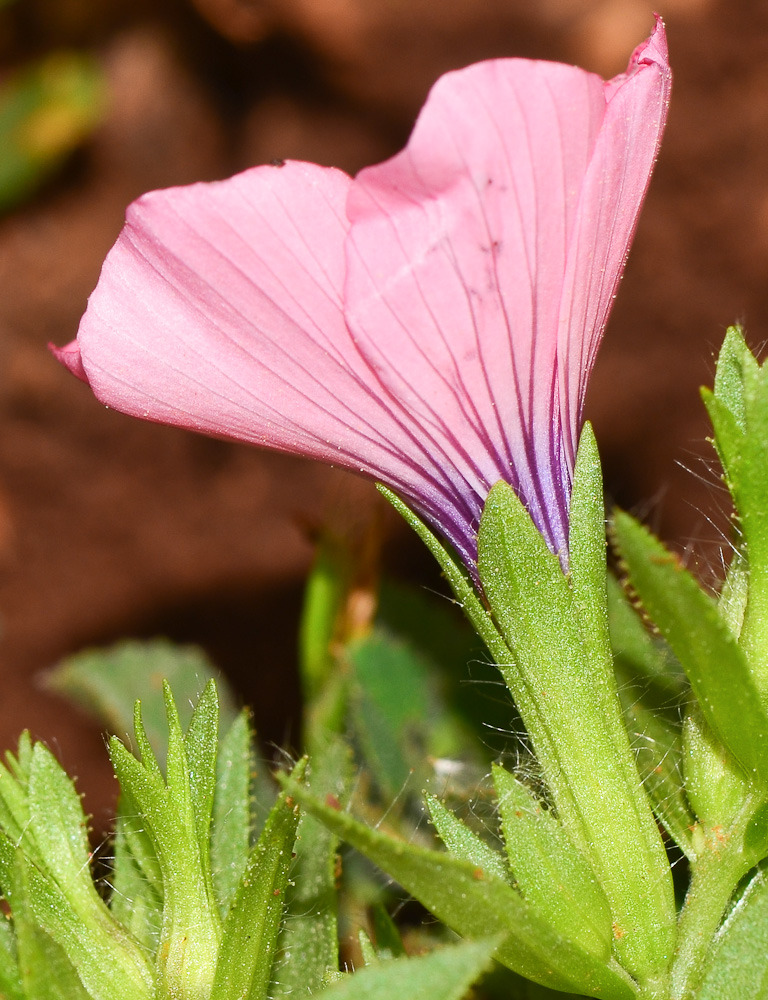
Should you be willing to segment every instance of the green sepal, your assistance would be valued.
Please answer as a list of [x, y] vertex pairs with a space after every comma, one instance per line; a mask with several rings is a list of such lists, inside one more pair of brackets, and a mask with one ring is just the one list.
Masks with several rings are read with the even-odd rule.
[[[298, 807], [286, 792], [279, 796], [249, 857], [224, 923], [221, 946], [210, 1000], [267, 1000], [272, 977], [273, 964], [283, 912], [299, 817]], [[305, 769], [305, 762], [301, 761], [291, 774], [294, 779], [301, 779]]]
[[714, 735], [698, 705], [694, 705], [686, 717], [684, 729], [684, 774], [686, 795], [698, 818], [706, 828], [727, 829], [740, 811], [749, 792], [749, 783], [744, 771], [731, 754]]
[[[512, 487], [499, 481], [490, 492], [479, 528], [479, 572], [498, 627], [514, 654], [517, 670], [500, 667], [526, 726], [559, 817], [574, 843], [588, 858], [610, 902], [616, 930], [614, 948], [622, 963], [640, 980], [656, 981], [664, 977], [674, 944], [675, 912], [671, 875], [663, 844], [636, 770], [620, 708], [615, 679], [605, 659], [602, 614], [594, 613], [596, 624], [591, 626], [567, 581], [558, 558], [549, 549]], [[600, 633], [585, 641], [585, 631], [594, 626]], [[586, 574], [594, 581], [595, 567]], [[582, 597], [589, 589], [586, 583], [581, 590]]]
[[379, 482], [376, 487], [416, 533], [436, 560], [455, 595], [458, 603], [495, 660], [497, 664], [513, 664], [513, 654], [504, 640], [494, 622], [492, 616], [482, 602], [466, 570], [457, 557], [451, 553], [397, 495]]
[[462, 1000], [471, 986], [489, 967], [495, 944], [492, 940], [461, 943], [440, 948], [426, 955], [414, 958], [404, 958], [383, 963], [374, 963], [359, 972], [346, 976], [322, 992], [329, 1000], [391, 1000], [396, 997], [400, 1000]]
[[246, 865], [250, 849], [251, 779], [253, 754], [252, 735], [249, 713], [244, 709], [235, 720], [220, 742], [216, 763], [216, 785], [214, 798], [210, 850], [210, 858], [214, 888], [222, 919], [226, 917], [227, 912]]
[[680, 565], [679, 560], [645, 529], [627, 514], [618, 512], [614, 524], [614, 534], [619, 551], [629, 573], [631, 582], [648, 613], [674, 651], [688, 677], [706, 721], [725, 746], [741, 764], [750, 779], [768, 789], [768, 716], [765, 711], [747, 659], [720, 613], [716, 604], [700, 587], [691, 574]]
[[470, 862], [392, 838], [359, 822], [347, 813], [333, 808], [316, 799], [300, 786], [284, 779], [285, 786], [303, 805], [335, 833], [385, 871], [440, 919], [459, 934], [473, 938], [505, 935], [493, 954], [502, 964], [528, 978], [552, 988], [619, 1000], [628, 1000], [636, 995], [633, 982], [613, 960], [606, 964], [557, 933], [542, 915], [505, 882]]
[[444, 806], [435, 795], [426, 795], [426, 803], [433, 823], [442, 841], [451, 854], [475, 865], [503, 881], [510, 882], [510, 874], [502, 854], [483, 840], [453, 813]]
[[606, 530], [601, 463], [594, 434], [588, 421], [582, 429], [575, 466], [569, 513], [569, 539], [568, 562], [573, 608], [592, 671], [602, 671], [611, 681], [598, 683], [611, 690], [613, 665], [607, 610]]
[[512, 874], [525, 899], [538, 909], [559, 933], [603, 961], [608, 961], [613, 943], [611, 910], [608, 901], [589, 864], [550, 810], [546, 809], [530, 790], [502, 767], [494, 765], [493, 773], [507, 855]]

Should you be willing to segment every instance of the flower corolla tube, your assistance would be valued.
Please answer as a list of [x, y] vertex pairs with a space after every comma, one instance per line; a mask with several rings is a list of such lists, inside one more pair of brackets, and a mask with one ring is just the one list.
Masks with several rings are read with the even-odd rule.
[[626, 73], [607, 81], [573, 66], [541, 61], [499, 58], [446, 74], [433, 86], [404, 151], [352, 178], [338, 170], [300, 162], [255, 167], [223, 181], [146, 193], [129, 207], [125, 226], [107, 259], [74, 342], [54, 352], [107, 405], [135, 416], [322, 460], [352, 469], [386, 484], [448, 540], [475, 574], [477, 523], [490, 488], [501, 479], [515, 488], [553, 552], [566, 562], [569, 497], [586, 387], [664, 130], [670, 82], [664, 26], [659, 19], [651, 36], [634, 51]]

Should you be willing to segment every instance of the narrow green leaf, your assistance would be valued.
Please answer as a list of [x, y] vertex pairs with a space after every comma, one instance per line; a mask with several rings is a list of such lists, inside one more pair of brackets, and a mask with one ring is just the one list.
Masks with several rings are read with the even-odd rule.
[[683, 754], [682, 725], [679, 719], [670, 718], [670, 709], [675, 709], [676, 702], [670, 703], [663, 695], [659, 696], [656, 685], [648, 682], [644, 685], [632, 677], [626, 676], [621, 666], [617, 666], [617, 675], [625, 720], [634, 752], [637, 768], [644, 788], [651, 802], [654, 813], [672, 839], [690, 860], [695, 855], [690, 834], [696, 820], [686, 797], [682, 770]]
[[163, 904], [162, 879], [156, 855], [140, 818], [133, 809], [126, 805], [126, 796], [122, 795], [119, 802], [114, 841], [114, 859], [110, 879], [112, 891], [110, 897], [110, 912], [132, 935], [148, 954], [154, 954], [157, 950], [161, 933]]
[[303, 689], [305, 702], [312, 703], [321, 693], [335, 662], [331, 652], [349, 582], [350, 568], [348, 554], [342, 545], [327, 535], [320, 538], [314, 562], [306, 586], [299, 631], [299, 647]]
[[382, 903], [377, 901], [371, 908], [370, 912], [378, 957], [395, 958], [406, 954], [400, 933], [392, 918]]
[[714, 386], [714, 394], [731, 412], [739, 428], [745, 431], [747, 419], [744, 395], [745, 381], [745, 373], [752, 377], [757, 373], [759, 366], [747, 345], [740, 326], [730, 326], [727, 331], [718, 358]]
[[[152, 839], [144, 823], [138, 806], [130, 794], [127, 783], [121, 789], [118, 805], [115, 845], [115, 896], [122, 896], [125, 903], [119, 903], [115, 897], [112, 902], [113, 910], [119, 910], [124, 904], [131, 911], [134, 891], [131, 886], [123, 887], [120, 880], [123, 872], [123, 855], [126, 854], [127, 876], [132, 882], [131, 870], [134, 866], [138, 866], [139, 878], [145, 887], [140, 895], [147, 895], [148, 900], [153, 899], [158, 902], [161, 908], [164, 894], [162, 872]], [[129, 919], [133, 920], [133, 914], [129, 913]]]
[[[304, 813], [301, 817], [295, 849], [297, 855], [291, 886], [288, 891], [288, 915], [281, 934], [279, 949], [284, 958], [275, 974], [276, 981], [272, 989], [272, 997], [294, 996], [300, 992], [320, 990], [325, 983], [327, 974], [338, 972], [338, 946], [336, 872], [338, 840], [336, 835], [315, 817]], [[346, 801], [352, 773], [349, 747], [340, 738], [329, 738], [325, 744], [316, 746], [309, 776], [310, 789], [318, 796], [341, 802]]]
[[216, 767], [217, 774], [213, 810], [213, 820], [211, 838], [211, 863], [215, 892], [222, 916], [224, 918], [246, 865], [249, 851], [250, 829], [250, 779], [253, 753], [250, 715], [244, 709], [221, 740]]
[[85, 818], [80, 799], [73, 784], [51, 753], [42, 743], [34, 745], [29, 784], [30, 827], [43, 859], [46, 873], [50, 873], [72, 899], [98, 901], [90, 870], [90, 857]]
[[432, 821], [441, 839], [451, 854], [468, 862], [504, 881], [509, 881], [509, 871], [502, 855], [483, 840], [453, 813], [444, 806], [435, 795], [427, 795], [426, 800]]
[[[278, 799], [251, 854], [225, 921], [215, 978], [210, 1000], [266, 1000], [272, 976], [272, 970], [299, 818], [298, 807], [286, 793]], [[294, 771], [295, 777], [302, 777], [305, 765], [302, 761]]]
[[557, 989], [579, 991], [586, 995], [627, 1000], [635, 995], [634, 985], [615, 962], [603, 963], [555, 932], [546, 919], [507, 884], [468, 862], [389, 837], [360, 823], [347, 813], [323, 804], [294, 782], [285, 781], [286, 788], [310, 811], [336, 833], [390, 875], [457, 933], [471, 937], [506, 936], [494, 953], [499, 961], [530, 979]]
[[508, 858], [512, 873], [525, 898], [542, 913], [559, 933], [603, 961], [609, 959], [612, 943], [612, 918], [608, 901], [589, 864], [558, 821], [524, 785], [502, 767], [494, 766], [493, 773]]
[[606, 674], [612, 672], [612, 657], [608, 625], [606, 583], [606, 530], [601, 463], [591, 425], [586, 422], [581, 434], [575, 467], [569, 514], [569, 564], [571, 591], [582, 640], [588, 648], [590, 661], [596, 664], [602, 661]]
[[768, 789], [768, 719], [746, 659], [713, 600], [703, 592], [693, 577], [665, 547], [644, 528], [625, 513], [617, 513], [614, 529], [616, 541], [632, 582], [647, 611], [669, 643], [687, 674], [707, 722], [723, 743], [741, 764], [750, 778]]
[[587, 628], [582, 610], [565, 578], [558, 558], [550, 551], [512, 487], [500, 481], [491, 490], [481, 520], [478, 539], [480, 576], [498, 627], [515, 655], [516, 671], [499, 665], [524, 721], [560, 819], [575, 844], [589, 860], [610, 903], [616, 930], [614, 949], [622, 964], [640, 980], [663, 978], [675, 936], [675, 910], [671, 875], [663, 844], [636, 769], [623, 720], [615, 678], [606, 660], [601, 635], [585, 643], [583, 632]]
[[739, 636], [741, 645], [750, 660], [755, 681], [764, 698], [768, 697], [768, 631], [766, 624], [768, 613], [768, 468], [765, 461], [765, 451], [768, 440], [768, 367], [758, 365], [748, 348], [739, 329], [730, 328], [719, 357], [714, 394], [705, 389], [701, 392], [715, 431], [715, 444], [724, 469], [724, 478], [732, 495], [738, 519], [741, 539], [739, 547], [749, 566], [749, 585], [743, 623]]
[[[166, 702], [168, 733], [167, 778], [164, 782], [155, 762], [137, 761], [114, 736], [110, 742], [110, 756], [127, 801], [132, 800], [150, 838], [162, 873], [163, 895], [163, 921], [160, 948], [160, 972], [159, 997], [173, 997], [184, 992], [206, 994], [210, 991], [221, 934], [221, 921], [214, 897], [207, 843], [201, 845], [199, 816], [195, 811], [211, 808], [208, 790], [214, 779], [204, 774], [198, 779], [192, 778], [180, 722], [170, 692], [166, 687]], [[210, 700], [203, 710], [207, 715], [193, 732], [210, 742], [215, 708]], [[216, 764], [204, 750], [200, 755], [199, 766], [213, 770]], [[141, 721], [137, 720], [137, 740], [144, 755], [146, 748], [140, 737]]]
[[420, 786], [429, 752], [429, 729], [434, 723], [429, 687], [429, 669], [413, 648], [379, 629], [350, 644], [347, 653], [355, 681], [350, 698], [356, 737], [362, 747], [367, 765], [376, 779], [385, 799], [392, 799], [400, 793], [415, 771]]
[[748, 779], [743, 770], [715, 736], [704, 718], [699, 706], [693, 705], [687, 716], [684, 729], [685, 749], [683, 766], [686, 794], [699, 820], [710, 829], [729, 829], [742, 808], [750, 791]]
[[331, 1000], [391, 1000], [396, 997], [400, 1000], [462, 1000], [470, 987], [489, 968], [495, 942], [480, 941], [462, 943], [437, 949], [427, 955], [372, 965], [331, 985], [323, 993]]
[[765, 958], [768, 953], [768, 881], [763, 871], [756, 874], [720, 929], [709, 955], [702, 984], [696, 994], [697, 1000], [764, 1000], [768, 995], [768, 965]]
[[682, 707], [689, 689], [685, 675], [669, 647], [660, 637], [651, 635], [616, 579], [609, 575], [607, 582], [609, 625], [620, 700], [638, 772], [655, 814], [667, 832], [689, 858], [694, 856], [690, 834], [696, 820], [685, 797], [682, 773]]
[[[192, 809], [194, 813], [201, 856], [204, 865], [210, 866], [210, 835], [214, 795], [216, 784], [219, 716], [218, 703], [215, 681], [210, 680], [197, 702], [184, 737], [184, 750], [188, 768]], [[166, 683], [167, 696], [171, 697], [170, 687]]]

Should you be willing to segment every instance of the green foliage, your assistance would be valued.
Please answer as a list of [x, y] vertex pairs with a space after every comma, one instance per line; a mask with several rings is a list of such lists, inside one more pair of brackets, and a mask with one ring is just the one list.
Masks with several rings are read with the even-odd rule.
[[174, 692], [182, 727], [186, 729], [192, 714], [192, 707], [210, 680], [217, 680], [222, 728], [231, 724], [237, 713], [231, 694], [204, 652], [196, 646], [177, 646], [165, 639], [145, 641], [128, 640], [109, 647], [83, 651], [67, 658], [45, 676], [46, 686], [69, 698], [102, 721], [109, 732], [122, 738], [132, 732], [136, 700], [142, 701], [142, 726], [158, 760], [163, 763], [166, 738], [166, 706], [163, 688], [164, 679]]
[[48, 55], [6, 78], [0, 90], [0, 212], [6, 211], [29, 194], [60, 165], [63, 160], [100, 121], [105, 104], [105, 85], [101, 71], [93, 59], [81, 53], [61, 51]]
[[306, 789], [292, 781], [285, 780], [285, 786], [304, 806], [338, 835], [382, 868], [457, 933], [474, 938], [504, 935], [494, 953], [499, 961], [530, 979], [556, 989], [583, 991], [584, 995], [628, 1000], [636, 994], [633, 983], [614, 961], [602, 962], [578, 944], [563, 937], [554, 930], [546, 916], [525, 901], [521, 895], [506, 882], [469, 861], [399, 840], [365, 826], [346, 812], [334, 808], [313, 797]]
[[586, 858], [570, 839], [567, 832], [557, 819], [525, 785], [503, 768], [495, 766], [493, 774], [501, 816], [502, 829], [510, 867], [516, 884], [526, 900], [536, 907], [564, 937], [574, 941], [603, 961], [607, 961], [611, 953], [612, 939], [612, 918], [607, 898]]
[[765, 959], [768, 954], [768, 884], [764, 872], [759, 871], [753, 878], [728, 915], [719, 932], [708, 960], [702, 984], [697, 993], [697, 1000], [763, 1000], [768, 994], [768, 964]]
[[487, 970], [495, 942], [478, 941], [462, 943], [439, 949], [425, 956], [377, 964], [352, 976], [348, 975], [322, 992], [330, 1000], [397, 1000], [462, 1000], [470, 986]]
[[[279, 795], [253, 848], [249, 844], [256, 821], [250, 806], [252, 745], [247, 716], [239, 715], [219, 745], [217, 696], [212, 680], [197, 701], [185, 733], [167, 684], [164, 691], [169, 743], [165, 773], [150, 746], [137, 705], [134, 736], [139, 758], [114, 737], [109, 747], [121, 785], [121, 805], [115, 840], [111, 899], [107, 905], [93, 882], [84, 813], [72, 783], [46, 748], [22, 736], [17, 756], [9, 755], [0, 770], [0, 887], [10, 907], [12, 922], [0, 924], [0, 994], [11, 1000], [112, 1000], [116, 997], [179, 1000], [264, 1000], [270, 996], [278, 938], [282, 922], [299, 817], [296, 802]], [[303, 762], [293, 773], [296, 780], [304, 774]]]
[[675, 653], [688, 677], [704, 717], [725, 746], [743, 766], [746, 776], [768, 790], [768, 715], [762, 705], [759, 691], [747, 658], [719, 611], [716, 602], [704, 592], [694, 578], [662, 544], [627, 514], [617, 513], [614, 525], [615, 539], [633, 586], [651, 617]]
[[[675, 916], [670, 870], [652, 813], [638, 776], [626, 734], [607, 645], [607, 618], [602, 545], [598, 547], [596, 522], [603, 523], [602, 500], [595, 504], [594, 457], [590, 437], [586, 438], [587, 457], [577, 465], [574, 493], [580, 496], [578, 577], [582, 580], [573, 588], [512, 488], [498, 482], [488, 497], [479, 530], [479, 569], [485, 592], [505, 642], [514, 652], [516, 668], [500, 666], [527, 728], [559, 818], [571, 839], [589, 861], [609, 901], [616, 930], [614, 952], [627, 969], [642, 980], [661, 977], [673, 945]], [[585, 613], [585, 603], [601, 601], [601, 607]], [[588, 528], [590, 496], [593, 525]], [[583, 488], [577, 486], [580, 474], [586, 480]]]

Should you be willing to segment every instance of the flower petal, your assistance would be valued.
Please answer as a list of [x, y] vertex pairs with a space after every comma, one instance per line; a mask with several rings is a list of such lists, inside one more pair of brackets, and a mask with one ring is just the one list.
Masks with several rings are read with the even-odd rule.
[[388, 162], [361, 172], [349, 193], [348, 212], [352, 226], [347, 242], [346, 316], [355, 339], [385, 385], [418, 416], [434, 445], [453, 457], [467, 493], [482, 502], [495, 481], [502, 478], [516, 486], [553, 550], [565, 553], [570, 481], [584, 389], [656, 154], [665, 105], [661, 67], [636, 52], [626, 76], [606, 86], [600, 78], [571, 66], [520, 60], [494, 60], [443, 76], [433, 88], [405, 150]]
[[318, 458], [385, 480], [434, 523], [449, 525], [447, 534], [470, 562], [475, 544], [467, 526], [477, 513], [465, 511], [447, 472], [424, 448], [420, 430], [406, 410], [385, 391], [350, 337], [343, 315], [344, 242], [348, 226], [344, 208], [351, 179], [337, 170], [288, 161], [281, 167], [259, 167], [225, 181], [159, 191], [143, 196], [129, 208], [126, 226], [106, 260], [97, 288], [91, 297], [75, 343], [54, 352], [74, 373], [86, 378], [99, 400], [131, 415]]

